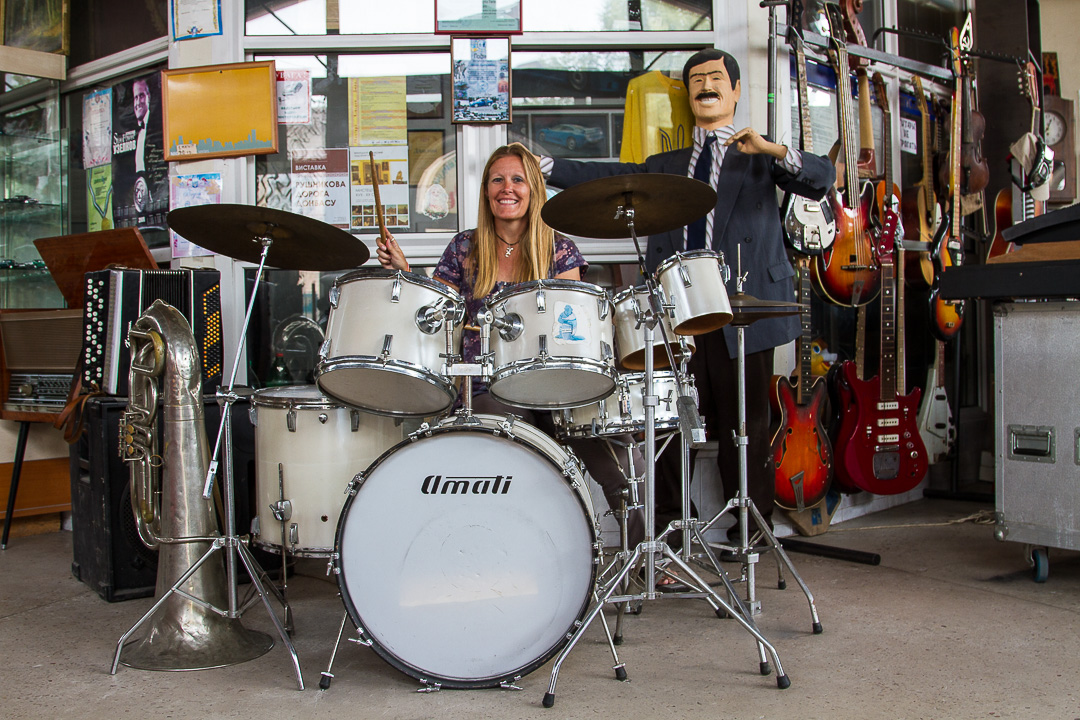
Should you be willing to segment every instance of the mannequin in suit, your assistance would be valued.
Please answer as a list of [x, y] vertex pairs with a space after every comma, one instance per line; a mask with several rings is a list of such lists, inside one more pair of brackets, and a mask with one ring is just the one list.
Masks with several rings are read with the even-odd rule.
[[[677, 251], [705, 247], [722, 253], [732, 272], [728, 295], [736, 293], [736, 272], [746, 276], [742, 291], [761, 300], [795, 301], [792, 267], [785, 251], [776, 188], [814, 199], [822, 199], [835, 180], [835, 170], [827, 158], [797, 151], [767, 140], [750, 127], [735, 131], [734, 113], [742, 91], [738, 63], [729, 53], [709, 48], [690, 57], [682, 71], [695, 121], [694, 146], [650, 156], [642, 163], [610, 163], [541, 158], [541, 164], [552, 187], [565, 188], [593, 179], [631, 173], [667, 173], [706, 180], [717, 192], [717, 204], [694, 236], [692, 226], [649, 236], [645, 262], [650, 273]], [[745, 329], [749, 496], [769, 523], [774, 503], [774, 478], [768, 468], [769, 424], [769, 383], [773, 370], [773, 349], [791, 341], [801, 333], [798, 316], [760, 320]], [[735, 496], [738, 486], [738, 452], [731, 438], [737, 424], [737, 332], [729, 326], [696, 338], [697, 350], [690, 363], [700, 395], [700, 409], [712, 438], [718, 440], [718, 460], [725, 500]], [[658, 531], [679, 514], [678, 453], [668, 451], [656, 477]]]

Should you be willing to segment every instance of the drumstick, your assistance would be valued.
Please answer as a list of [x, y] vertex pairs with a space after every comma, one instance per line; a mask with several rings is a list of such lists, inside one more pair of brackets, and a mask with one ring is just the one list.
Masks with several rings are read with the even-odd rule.
[[377, 217], [377, 221], [381, 236], [386, 236], [386, 231], [383, 208], [381, 204], [379, 186], [373, 151], [369, 151], [370, 163], [371, 163], [372, 181]]

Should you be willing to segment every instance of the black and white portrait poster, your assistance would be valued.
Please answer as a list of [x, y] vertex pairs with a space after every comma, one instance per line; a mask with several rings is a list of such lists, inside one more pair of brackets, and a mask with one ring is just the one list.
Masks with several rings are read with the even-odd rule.
[[160, 73], [154, 72], [113, 86], [112, 113], [112, 169], [114, 197], [114, 222], [116, 227], [163, 228], [169, 207], [168, 165], [164, 158]]

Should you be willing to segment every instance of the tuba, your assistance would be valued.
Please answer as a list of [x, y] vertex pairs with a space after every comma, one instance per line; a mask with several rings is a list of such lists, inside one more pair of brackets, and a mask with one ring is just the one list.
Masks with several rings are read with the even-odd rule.
[[[198, 351], [190, 325], [177, 309], [157, 299], [128, 330], [131, 352], [130, 397], [121, 428], [120, 451], [130, 468], [132, 505], [140, 538], [148, 547], [160, 550], [154, 607], [129, 633], [145, 623], [150, 627], [142, 638], [122, 647], [125, 666], [154, 670], [192, 670], [227, 666], [259, 657], [274, 645], [270, 636], [248, 630], [226, 610], [229, 596], [223, 557], [215, 551], [224, 547], [212, 501], [202, 498], [202, 487], [209, 468], [209, 451], [204, 419]], [[156, 427], [158, 420], [158, 379], [162, 378], [163, 454], [159, 454]], [[179, 579], [198, 564], [197, 570], [175, 588]]]

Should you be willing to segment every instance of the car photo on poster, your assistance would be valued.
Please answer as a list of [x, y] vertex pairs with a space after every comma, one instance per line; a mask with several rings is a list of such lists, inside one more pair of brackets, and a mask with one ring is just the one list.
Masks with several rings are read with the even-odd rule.
[[540, 129], [537, 133], [537, 140], [542, 143], [560, 146], [572, 151], [589, 146], [599, 144], [604, 138], [604, 131], [596, 127], [587, 127], [575, 124], [563, 123]]

